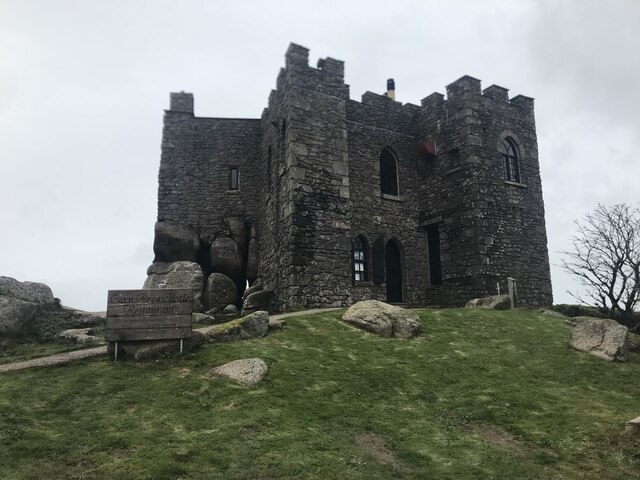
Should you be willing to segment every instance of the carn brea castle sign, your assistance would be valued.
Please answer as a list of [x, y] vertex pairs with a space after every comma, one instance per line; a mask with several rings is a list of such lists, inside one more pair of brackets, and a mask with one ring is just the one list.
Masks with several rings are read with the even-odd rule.
[[116, 342], [150, 340], [182, 339], [191, 337], [192, 329], [191, 317], [193, 300], [193, 289], [158, 289], [156, 290], [112, 290], [108, 292], [106, 327], [105, 339], [110, 342]]

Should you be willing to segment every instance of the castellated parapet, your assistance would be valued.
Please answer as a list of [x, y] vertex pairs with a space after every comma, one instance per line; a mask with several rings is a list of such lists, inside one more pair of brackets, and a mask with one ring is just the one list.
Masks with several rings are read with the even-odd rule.
[[274, 310], [348, 305], [366, 298], [411, 305], [460, 306], [473, 297], [495, 294], [498, 286], [505, 292], [507, 276], [517, 279], [521, 304], [533, 307], [552, 303], [547, 243], [534, 114], [533, 99], [519, 95], [509, 99], [508, 90], [495, 84], [481, 91], [481, 81], [466, 75], [447, 86], [445, 96], [436, 92], [423, 99], [420, 106], [397, 102], [388, 96], [365, 92], [360, 102], [350, 99], [349, 86], [344, 83], [344, 62], [330, 58], [320, 59], [315, 68], [309, 65], [309, 50], [292, 43], [285, 54], [285, 61], [260, 119], [201, 118], [193, 115], [193, 95], [184, 92], [171, 94], [171, 108], [165, 112], [158, 192], [158, 220], [195, 230], [201, 241], [198, 260], [207, 275], [217, 268], [208, 260], [221, 243], [231, 244], [242, 275], [235, 280], [242, 292], [245, 278], [274, 292]]

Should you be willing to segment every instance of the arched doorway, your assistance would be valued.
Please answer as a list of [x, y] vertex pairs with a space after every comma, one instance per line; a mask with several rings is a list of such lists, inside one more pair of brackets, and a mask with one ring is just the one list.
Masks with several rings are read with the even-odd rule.
[[386, 244], [385, 251], [385, 270], [387, 298], [387, 302], [399, 303], [403, 301], [402, 264], [400, 248], [395, 241], [391, 240]]

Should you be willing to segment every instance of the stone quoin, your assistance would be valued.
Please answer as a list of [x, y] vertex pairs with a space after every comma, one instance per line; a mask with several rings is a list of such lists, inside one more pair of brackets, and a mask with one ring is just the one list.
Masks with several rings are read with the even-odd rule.
[[481, 81], [466, 75], [447, 86], [445, 95], [433, 92], [417, 105], [396, 102], [396, 83], [389, 79], [384, 95], [366, 92], [360, 101], [351, 100], [344, 79], [344, 62], [330, 58], [320, 59], [315, 68], [308, 64], [309, 49], [292, 43], [260, 119], [203, 118], [195, 116], [192, 93], [170, 93], [170, 109], [165, 111], [160, 165], [156, 232], [179, 231], [181, 236], [174, 245], [164, 237], [156, 249], [156, 261], [192, 261], [194, 254], [205, 275], [223, 273], [237, 285], [238, 307], [247, 282], [273, 293], [273, 311], [323, 307], [342, 307], [367, 299], [410, 305], [462, 306], [470, 299], [506, 291], [508, 276], [517, 279], [521, 306], [550, 305], [552, 296], [533, 99], [520, 95], [509, 98], [507, 89], [494, 85], [481, 90]]

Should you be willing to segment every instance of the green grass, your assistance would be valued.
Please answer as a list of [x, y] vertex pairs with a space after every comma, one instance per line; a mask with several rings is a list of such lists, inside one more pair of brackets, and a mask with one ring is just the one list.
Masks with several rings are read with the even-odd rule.
[[105, 342], [71, 343], [62, 340], [58, 341], [52, 341], [41, 343], [35, 343], [19, 341], [14, 341], [12, 338], [0, 345], [0, 365], [10, 363], [72, 351], [82, 349], [90, 348], [105, 344]]
[[[97, 479], [273, 479], [277, 478], [358, 479], [555, 479], [637, 479], [640, 466], [640, 442], [623, 433], [625, 421], [640, 415], [640, 356], [632, 353], [630, 363], [609, 363], [566, 348], [569, 329], [561, 320], [527, 311], [499, 312], [453, 309], [419, 312], [425, 329], [423, 337], [408, 341], [378, 338], [340, 323], [341, 311], [288, 319], [284, 330], [263, 339], [205, 346], [190, 356], [140, 363], [112, 363], [99, 359], [62, 366], [0, 374], [0, 478]], [[271, 367], [264, 382], [253, 388], [241, 388], [226, 380], [207, 376], [212, 367], [236, 358], [262, 357]], [[371, 433], [396, 458], [392, 465], [357, 446], [356, 436]]]

